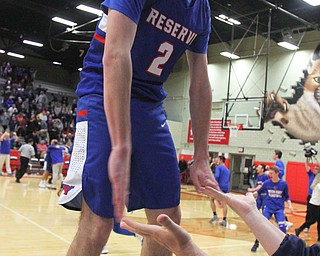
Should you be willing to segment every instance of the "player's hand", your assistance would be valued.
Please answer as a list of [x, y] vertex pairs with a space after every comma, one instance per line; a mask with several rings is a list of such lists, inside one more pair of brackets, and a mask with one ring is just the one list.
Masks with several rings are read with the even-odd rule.
[[289, 209], [292, 214], [294, 213], [294, 210], [292, 206], [290, 206]]
[[117, 221], [120, 221], [123, 216], [125, 205], [129, 191], [130, 170], [130, 166], [131, 152], [125, 152], [116, 149], [112, 149], [109, 159], [108, 169], [108, 173], [112, 188], [112, 198], [114, 209], [114, 214]]
[[130, 231], [152, 239], [165, 247], [176, 255], [205, 255], [198, 251], [199, 249], [193, 242], [189, 234], [181, 227], [175, 223], [165, 214], [158, 215], [157, 221], [161, 226], [147, 224], [143, 224], [135, 222], [125, 217], [123, 218], [121, 223], [121, 227], [126, 229]]
[[212, 173], [209, 165], [208, 160], [204, 160], [200, 161], [194, 160], [193, 164], [190, 167], [190, 173], [191, 179], [198, 193], [202, 187], [204, 187], [209, 186], [220, 190], [219, 186]]
[[239, 216], [243, 218], [250, 212], [257, 209], [255, 200], [252, 193], [248, 193], [245, 195], [239, 195], [228, 193], [224, 193], [213, 188], [207, 186], [207, 187], [201, 189], [201, 192], [216, 200], [224, 202], [232, 208]]

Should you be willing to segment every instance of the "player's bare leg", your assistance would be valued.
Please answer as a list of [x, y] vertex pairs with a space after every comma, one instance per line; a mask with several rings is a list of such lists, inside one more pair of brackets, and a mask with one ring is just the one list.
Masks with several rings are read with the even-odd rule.
[[[164, 213], [170, 216], [170, 217], [175, 223], [180, 224], [181, 217], [180, 206], [172, 208], [155, 210], [145, 209], [148, 221], [148, 224], [160, 225], [157, 221], [157, 217], [161, 214]], [[143, 248], [142, 246], [141, 256], [169, 256], [173, 254], [165, 248], [153, 240], [146, 237], [143, 242]]]
[[77, 233], [68, 251], [67, 256], [89, 256], [100, 255], [101, 251], [103, 247], [106, 243], [108, 239], [113, 226], [113, 218], [104, 218], [97, 215], [92, 212], [84, 200], [83, 199], [82, 206], [82, 211], [80, 219], [79, 226]]

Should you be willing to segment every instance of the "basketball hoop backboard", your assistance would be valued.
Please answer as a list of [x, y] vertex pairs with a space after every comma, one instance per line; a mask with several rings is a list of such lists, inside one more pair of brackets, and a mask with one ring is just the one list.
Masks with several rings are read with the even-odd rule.
[[262, 114], [264, 99], [262, 98], [255, 99], [241, 99], [231, 100], [224, 102], [223, 116], [222, 129], [230, 129], [230, 125], [232, 126], [237, 125], [241, 125], [242, 130], [262, 130], [263, 128]]

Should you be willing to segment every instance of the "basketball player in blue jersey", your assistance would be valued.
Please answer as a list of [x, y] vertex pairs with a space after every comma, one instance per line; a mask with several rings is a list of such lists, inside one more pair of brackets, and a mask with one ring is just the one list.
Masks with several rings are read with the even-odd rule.
[[[210, 29], [210, 9], [208, 0], [104, 0], [102, 4], [103, 15], [97, 26], [96, 32], [86, 55], [80, 81], [77, 90], [79, 98], [77, 112], [77, 123], [74, 147], [67, 178], [64, 183], [67, 187], [67, 193], [62, 193], [59, 202], [63, 203], [68, 194], [74, 198], [81, 189], [83, 193], [82, 211], [78, 231], [68, 251], [68, 255], [99, 255], [108, 238], [113, 225], [113, 217], [120, 221], [126, 204], [129, 211], [145, 208], [148, 223], [157, 224], [156, 219], [161, 212], [169, 215], [176, 223], [180, 223], [180, 185], [178, 164], [174, 146], [167, 123], [162, 103], [166, 96], [163, 84], [167, 79], [174, 65], [186, 51], [190, 75], [190, 113], [192, 121], [194, 140], [194, 162], [190, 171], [192, 180], [198, 192], [204, 186], [219, 188], [209, 169], [207, 144], [211, 107], [211, 88], [208, 77], [206, 56]], [[172, 253], [147, 237], [144, 241], [141, 255], [166, 256]], [[74, 187], [73, 182], [82, 178], [82, 187]]]
[[[216, 157], [215, 162], [216, 162], [216, 166], [214, 175], [215, 179], [218, 183], [221, 190], [225, 193], [229, 193], [230, 191], [230, 183], [231, 173], [229, 169], [225, 166], [225, 157], [221, 155], [221, 156]], [[213, 213], [213, 217], [208, 222], [212, 223], [218, 220], [220, 220], [219, 219], [216, 212], [215, 200], [214, 199], [210, 199], [210, 205]], [[218, 224], [225, 227], [227, 226], [227, 205], [223, 205], [223, 220]]]
[[[302, 239], [292, 234], [287, 236], [261, 215], [256, 206], [252, 193], [248, 193], [245, 195], [226, 193], [216, 190], [210, 187], [206, 187], [202, 192], [212, 198], [228, 204], [244, 221], [260, 241], [268, 255], [279, 256], [318, 256], [320, 252], [320, 244], [316, 243], [311, 246], [306, 246], [306, 243]], [[141, 224], [124, 217], [121, 223], [121, 226], [133, 232], [137, 232], [145, 237], [150, 237], [169, 248], [174, 252], [176, 256], [207, 256], [207, 254], [198, 247], [187, 232], [181, 227], [177, 225], [166, 215], [159, 215], [158, 220], [161, 227], [155, 225]]]
[[[253, 193], [259, 190], [262, 186], [264, 182], [265, 181], [269, 179], [268, 175], [265, 174], [266, 169], [266, 165], [261, 163], [256, 167], [257, 173], [257, 186], [254, 188], [248, 188], [248, 192], [253, 192]], [[258, 194], [256, 200], [257, 207], [260, 211], [261, 207], [263, 209], [264, 204], [264, 200], [267, 195], [267, 194], [266, 190], [264, 193]], [[256, 252], [258, 248], [260, 243], [259, 243], [258, 239], [256, 239], [251, 249], [251, 252]]]
[[276, 161], [275, 163], [275, 167], [276, 165], [279, 169], [279, 178], [282, 179], [283, 179], [283, 177], [285, 173], [285, 166], [282, 160], [281, 159], [282, 155], [282, 151], [278, 150], [275, 150], [272, 157], [274, 158], [272, 159]]
[[288, 191], [288, 184], [284, 181], [279, 178], [279, 168], [276, 166], [270, 166], [269, 169], [269, 173], [270, 179], [265, 181], [262, 186], [258, 191], [259, 196], [264, 193], [267, 193], [264, 200], [263, 212], [262, 212], [265, 217], [269, 220], [275, 214], [275, 219], [278, 224], [279, 228], [282, 232], [286, 233], [285, 219], [284, 210], [284, 202], [287, 201], [290, 211], [293, 212], [293, 208], [292, 207], [291, 202]]
[[[273, 157], [273, 160], [275, 160], [275, 167], [276, 165], [279, 169], [279, 177], [280, 179], [284, 179], [285, 171], [285, 167], [284, 163], [281, 159], [282, 155], [282, 151], [278, 150], [275, 150], [272, 157]], [[286, 222], [286, 226], [287, 232], [293, 225], [293, 223], [288, 221], [287, 215], [286, 217], [285, 215]]]

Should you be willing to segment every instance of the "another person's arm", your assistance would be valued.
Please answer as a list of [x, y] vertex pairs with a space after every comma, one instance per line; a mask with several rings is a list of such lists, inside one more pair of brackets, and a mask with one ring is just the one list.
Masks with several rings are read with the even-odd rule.
[[307, 174], [311, 169], [310, 165], [309, 164], [309, 159], [310, 158], [306, 157], [305, 166]]
[[104, 81], [104, 106], [108, 122], [108, 126], [112, 145], [112, 150], [109, 159], [109, 177], [112, 185], [113, 197], [113, 202], [115, 210], [115, 215], [117, 219], [122, 219], [126, 198], [128, 194], [130, 161], [131, 155], [131, 133], [130, 110], [131, 87], [132, 79], [132, 73], [131, 50], [135, 36], [137, 25], [129, 18], [123, 14], [110, 8], [108, 11], [108, 30], [106, 34], [106, 40], [103, 59]]
[[212, 96], [211, 91], [207, 68], [207, 59], [206, 54], [201, 54], [187, 51], [187, 57], [189, 66], [190, 78], [190, 88], [189, 92], [190, 96], [190, 112], [192, 123], [192, 128], [194, 139], [194, 161], [190, 169], [191, 178], [197, 191], [199, 191], [201, 187], [210, 186], [218, 188], [218, 184], [215, 180], [210, 170], [210, 167], [208, 161], [208, 137], [210, 121]]
[[[320, 244], [315, 244], [310, 247], [307, 247], [303, 240], [293, 235], [287, 236], [263, 216], [258, 210], [254, 199], [251, 192], [245, 195], [226, 194], [210, 187], [207, 187], [201, 190], [205, 194], [220, 201], [226, 202], [246, 223], [269, 255], [280, 256], [286, 255], [297, 256], [303, 255], [316, 256], [320, 251]], [[132, 221], [126, 217], [122, 219], [121, 227], [125, 228], [131, 231], [139, 234], [143, 236], [148, 236], [164, 246], [174, 253], [179, 256], [202, 256], [207, 255], [196, 245], [195, 245], [191, 238], [185, 230], [171, 220], [168, 216], [161, 214], [157, 220], [161, 226], [142, 224]]]
[[287, 200], [288, 206], [291, 213], [295, 212], [294, 211], [291, 201], [292, 200]]
[[15, 142], [19, 141], [19, 137], [17, 136], [16, 132], [13, 132], [13, 137]]
[[256, 202], [253, 197], [252, 193], [248, 193], [245, 197], [244, 195], [226, 194], [209, 187], [206, 187], [203, 191], [203, 193], [220, 201], [224, 201], [242, 218], [252, 231], [256, 237], [260, 242], [266, 251], [269, 255], [273, 255], [278, 249], [285, 236], [285, 234], [262, 215], [258, 210], [256, 206]]
[[121, 227], [126, 229], [132, 232], [137, 233], [145, 237], [148, 237], [153, 239], [157, 242], [165, 247], [176, 255], [179, 256], [207, 256], [192, 240], [189, 234], [181, 227], [172, 221], [167, 215], [162, 214], [158, 216], [157, 220], [160, 226], [154, 225], [143, 224], [135, 222], [127, 218], [123, 218], [121, 223]]
[[252, 192], [252, 193], [257, 191], [262, 187], [261, 183], [260, 185], [258, 185], [254, 188], [250, 188], [246, 189], [249, 191], [247, 192]]
[[0, 141], [4, 141], [3, 140], [7, 132], [6, 131], [1, 135], [0, 140]]

